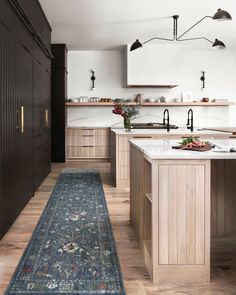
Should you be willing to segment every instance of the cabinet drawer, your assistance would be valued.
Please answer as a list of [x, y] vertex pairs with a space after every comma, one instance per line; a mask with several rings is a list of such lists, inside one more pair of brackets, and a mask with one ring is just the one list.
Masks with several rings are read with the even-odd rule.
[[99, 147], [105, 146], [109, 146], [110, 144], [110, 139], [109, 135], [96, 135], [95, 140], [95, 145]]
[[77, 140], [78, 146], [82, 147], [86, 146], [84, 147], [92, 147], [90, 146], [94, 147], [95, 145], [95, 139], [94, 135], [80, 135]]
[[108, 146], [103, 146], [105, 147], [96, 147], [95, 150], [95, 157], [100, 158], [110, 158], [110, 150]]
[[95, 130], [92, 128], [81, 128], [79, 129], [79, 133], [80, 137], [82, 135], [91, 135], [95, 136]]
[[67, 158], [86, 158], [95, 157], [95, 148], [93, 147], [67, 147], [66, 154]]
[[109, 136], [110, 129], [109, 128], [105, 128], [103, 129], [96, 129], [95, 132], [96, 136]]

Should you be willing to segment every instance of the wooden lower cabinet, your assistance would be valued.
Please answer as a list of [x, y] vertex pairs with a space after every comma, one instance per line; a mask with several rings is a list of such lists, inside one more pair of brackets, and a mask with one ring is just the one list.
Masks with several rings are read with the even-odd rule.
[[78, 128], [66, 127], [66, 156], [68, 160], [73, 159], [110, 159], [110, 128]]
[[211, 168], [210, 160], [151, 160], [147, 158], [138, 150], [132, 146], [131, 149], [131, 185], [130, 189], [131, 199], [131, 206], [130, 210], [131, 222], [134, 228], [143, 253], [145, 263], [154, 283], [160, 285], [171, 284], [206, 283], [210, 281], [210, 183]]

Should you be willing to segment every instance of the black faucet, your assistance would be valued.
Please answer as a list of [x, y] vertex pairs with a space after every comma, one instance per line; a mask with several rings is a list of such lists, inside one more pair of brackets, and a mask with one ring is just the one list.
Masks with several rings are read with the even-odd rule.
[[187, 124], [185, 125], [187, 125], [187, 129], [190, 129], [192, 133], [194, 129], [193, 122], [193, 110], [191, 109], [189, 109], [188, 112]]
[[[170, 130], [169, 117], [169, 110], [167, 109], [165, 109], [163, 113], [163, 126], [164, 128], [166, 124], [167, 128], [167, 132], [171, 131]], [[167, 114], [167, 119], [166, 116], [166, 112]]]

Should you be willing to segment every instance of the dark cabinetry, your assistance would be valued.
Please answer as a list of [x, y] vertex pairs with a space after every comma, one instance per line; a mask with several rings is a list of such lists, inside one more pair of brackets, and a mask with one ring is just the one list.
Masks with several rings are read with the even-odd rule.
[[52, 72], [51, 79], [52, 93], [51, 97], [52, 105], [52, 126], [51, 130], [52, 156], [52, 162], [65, 162], [65, 126], [66, 122], [65, 101], [67, 97], [67, 49], [65, 44], [52, 44], [52, 47], [51, 47], [54, 58], [52, 62]]
[[[0, 239], [32, 196], [35, 191], [50, 170], [50, 88], [50, 68], [51, 64], [50, 57], [50, 49], [47, 48], [50, 43], [51, 30], [39, 4], [37, 0], [0, 0], [0, 124]], [[36, 33], [38, 37], [35, 40], [34, 26], [35, 14], [39, 20]]]

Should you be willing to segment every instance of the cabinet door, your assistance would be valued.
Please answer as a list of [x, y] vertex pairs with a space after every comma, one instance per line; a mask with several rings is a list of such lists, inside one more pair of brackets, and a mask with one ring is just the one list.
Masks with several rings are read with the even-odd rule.
[[33, 136], [39, 136], [43, 134], [44, 114], [43, 106], [44, 96], [43, 98], [44, 85], [43, 81], [44, 79], [44, 69], [40, 63], [37, 59], [34, 60], [33, 71], [34, 78], [33, 93]]
[[14, 220], [16, 214], [15, 201], [17, 190], [15, 186], [15, 182], [17, 178], [17, 171], [16, 167], [17, 159], [17, 131], [16, 127], [17, 123], [16, 119], [17, 101], [17, 48], [13, 37], [10, 31], [4, 25], [0, 23], [0, 93], [0, 140], [0, 206], [1, 210], [0, 219], [0, 239]]
[[32, 138], [32, 72], [32, 56], [26, 48], [19, 44], [18, 47], [18, 144], [17, 148], [18, 152], [18, 168], [19, 174], [17, 178], [19, 194], [20, 194], [19, 206], [22, 208], [28, 201], [33, 194], [33, 166], [32, 159], [33, 161]]
[[43, 66], [39, 60], [34, 60], [34, 76], [33, 99], [33, 130], [34, 162], [35, 180], [34, 178], [35, 187], [37, 188], [50, 171], [50, 162], [51, 164], [50, 155], [50, 92], [51, 94], [50, 85], [50, 72], [46, 69]]

